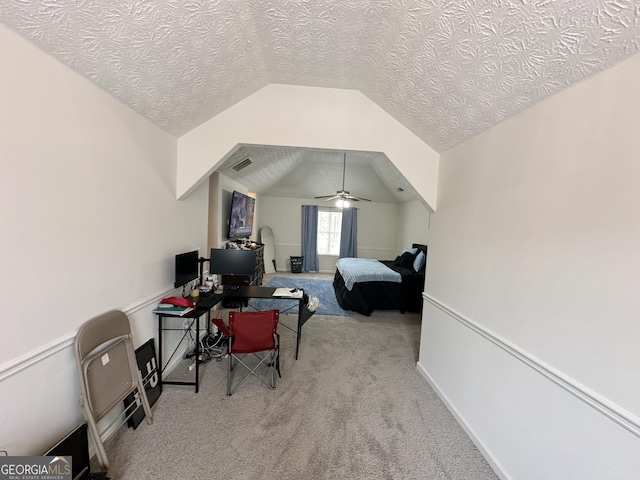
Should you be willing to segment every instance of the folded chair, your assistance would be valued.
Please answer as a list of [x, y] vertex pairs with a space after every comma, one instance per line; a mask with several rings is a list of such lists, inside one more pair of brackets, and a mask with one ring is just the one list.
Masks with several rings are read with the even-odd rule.
[[[272, 389], [276, 389], [276, 372], [280, 377], [279, 362], [279, 336], [276, 331], [279, 319], [279, 310], [268, 310], [255, 312], [241, 312], [233, 311], [229, 313], [229, 327], [225, 326], [221, 319], [212, 319], [213, 322], [228, 339], [227, 397], [232, 395], [243, 382], [252, 375], [256, 376], [263, 383]], [[247, 369], [248, 373], [232, 388], [234, 372], [233, 371], [238, 363]], [[248, 357], [257, 357], [258, 363], [254, 366], [248, 361]], [[264, 376], [260, 376], [259, 368], [267, 371]]]
[[[81, 326], [75, 337], [75, 354], [80, 383], [82, 409], [95, 447], [98, 460], [104, 469], [108, 469], [108, 461], [101, 438], [102, 434], [120, 420], [119, 427], [141, 406], [149, 423], [153, 422], [151, 411], [137, 364], [128, 317], [122, 311], [111, 311], [92, 319]], [[132, 403], [101, 432], [96, 424], [110, 411], [132, 393], [136, 395], [136, 402]]]

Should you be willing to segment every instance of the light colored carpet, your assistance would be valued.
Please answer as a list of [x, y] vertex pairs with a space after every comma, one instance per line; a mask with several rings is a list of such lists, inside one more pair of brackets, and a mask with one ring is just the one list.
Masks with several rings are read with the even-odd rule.
[[[496, 479], [496, 475], [467, 436], [416, 369], [421, 316], [392, 312], [376, 312], [371, 316], [342, 317], [314, 315], [304, 327], [299, 361], [294, 360], [295, 334], [282, 328], [281, 377], [274, 392], [256, 380], [247, 381], [232, 397], [225, 397], [225, 361], [204, 364], [200, 394], [195, 394], [193, 387], [167, 386], [153, 408], [155, 420], [151, 426], [143, 422], [136, 430], [123, 428], [107, 442], [107, 453], [111, 462], [110, 475], [115, 479], [129, 480], [160, 479], [450, 479]], [[294, 324], [294, 316], [283, 315], [281, 320]]]

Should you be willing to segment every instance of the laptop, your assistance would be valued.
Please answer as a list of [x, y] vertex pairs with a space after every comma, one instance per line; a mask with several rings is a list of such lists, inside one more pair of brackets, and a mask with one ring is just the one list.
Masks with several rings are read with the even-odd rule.
[[106, 472], [96, 472], [92, 473], [90, 469], [90, 462], [88, 438], [88, 428], [85, 422], [70, 433], [45, 453], [45, 456], [72, 456], [72, 476], [73, 480], [110, 480]]

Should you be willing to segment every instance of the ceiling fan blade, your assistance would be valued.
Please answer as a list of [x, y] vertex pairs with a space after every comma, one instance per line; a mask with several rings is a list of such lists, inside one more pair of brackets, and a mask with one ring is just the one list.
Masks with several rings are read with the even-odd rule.
[[313, 198], [318, 199], [322, 199], [325, 201], [330, 201], [336, 199], [342, 198], [341, 196], [337, 195], [333, 195], [331, 196], [318, 196]]
[[347, 195], [346, 198], [346, 199], [354, 201], [370, 201], [372, 200], [368, 199], [361, 197], [356, 197], [351, 195]]

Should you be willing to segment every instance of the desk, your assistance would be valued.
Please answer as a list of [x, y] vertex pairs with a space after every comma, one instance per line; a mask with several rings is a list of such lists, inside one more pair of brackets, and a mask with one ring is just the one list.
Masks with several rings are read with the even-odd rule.
[[[298, 360], [302, 327], [313, 314], [307, 307], [308, 298], [306, 294], [299, 298], [293, 297], [274, 297], [273, 294], [276, 289], [272, 287], [252, 286], [239, 286], [235, 291], [228, 288], [221, 294], [215, 294], [198, 297], [195, 301], [195, 309], [181, 316], [168, 315], [157, 313], [158, 323], [159, 349], [158, 347], [159, 379], [159, 384], [194, 385], [196, 394], [199, 390], [199, 372], [200, 342], [196, 340], [195, 353], [195, 378], [193, 382], [179, 381], [167, 381], [162, 379], [162, 374], [165, 367], [163, 363], [163, 351], [162, 332], [173, 330], [184, 331], [183, 336], [169, 359], [168, 363], [184, 340], [189, 332], [183, 330], [182, 325], [185, 319], [191, 319], [196, 325], [196, 339], [200, 338], [200, 316], [207, 315], [207, 333], [209, 330], [211, 321], [210, 316], [210, 310], [225, 298], [230, 297], [246, 300], [255, 298], [298, 301], [298, 322], [295, 330], [285, 324], [281, 324], [296, 333], [296, 348], [295, 359]], [[168, 318], [180, 322], [180, 328], [164, 328], [164, 321]], [[239, 308], [242, 309], [242, 301]]]
[[[185, 385], [194, 385], [196, 394], [199, 390], [199, 367], [200, 363], [198, 360], [200, 356], [200, 319], [203, 315], [207, 315], [207, 332], [209, 332], [210, 324], [210, 310], [218, 303], [223, 300], [224, 295], [217, 295], [213, 295], [200, 297], [196, 300], [196, 307], [191, 311], [181, 316], [171, 315], [157, 313], [158, 319], [158, 332], [159, 340], [158, 357], [159, 369], [158, 367], [160, 385], [164, 384]], [[195, 322], [196, 330], [195, 361], [195, 377], [193, 382], [181, 381], [171, 381], [163, 380], [163, 372], [166, 366], [163, 362], [163, 331], [184, 331], [183, 335], [171, 356], [166, 362], [169, 363], [182, 343], [190, 331], [182, 329], [182, 325], [185, 319], [191, 319], [190, 328]], [[175, 322], [179, 321], [180, 328], [165, 328], [164, 323], [165, 319], [173, 320]]]

